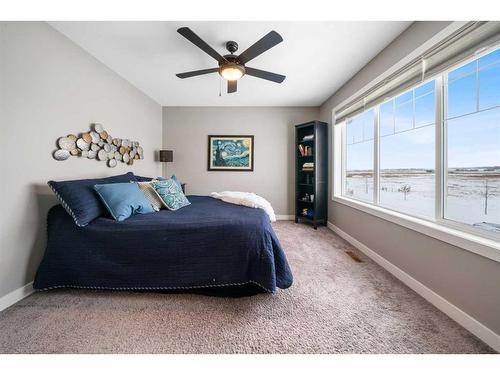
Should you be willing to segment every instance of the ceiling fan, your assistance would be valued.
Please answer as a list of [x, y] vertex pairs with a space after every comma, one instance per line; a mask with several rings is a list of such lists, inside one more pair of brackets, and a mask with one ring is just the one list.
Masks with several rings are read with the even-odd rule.
[[228, 81], [227, 90], [228, 93], [233, 93], [237, 91], [237, 80], [246, 75], [244, 74], [278, 83], [282, 83], [286, 77], [282, 75], [249, 67], [245, 66], [246, 63], [278, 44], [283, 41], [282, 37], [274, 30], [267, 34], [239, 55], [234, 54], [238, 49], [238, 43], [229, 40], [226, 44], [226, 48], [229, 52], [229, 54], [222, 56], [204, 41], [188, 27], [183, 27], [176, 30], [183, 36], [216, 60], [217, 60], [219, 67], [176, 74], [181, 79], [207, 74], [218, 72], [222, 77]]

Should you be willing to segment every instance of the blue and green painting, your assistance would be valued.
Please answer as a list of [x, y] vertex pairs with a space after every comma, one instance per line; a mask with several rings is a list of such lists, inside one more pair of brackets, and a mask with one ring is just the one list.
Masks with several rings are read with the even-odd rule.
[[251, 162], [252, 140], [250, 137], [227, 138], [225, 137], [212, 137], [210, 141], [211, 143], [211, 168], [232, 169], [250, 169], [252, 161]]

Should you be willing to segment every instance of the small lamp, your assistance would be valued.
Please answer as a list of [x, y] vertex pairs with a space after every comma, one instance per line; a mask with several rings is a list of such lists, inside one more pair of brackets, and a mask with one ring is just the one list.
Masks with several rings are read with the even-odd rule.
[[160, 162], [173, 162], [173, 151], [171, 150], [160, 150], [159, 153], [159, 158]]

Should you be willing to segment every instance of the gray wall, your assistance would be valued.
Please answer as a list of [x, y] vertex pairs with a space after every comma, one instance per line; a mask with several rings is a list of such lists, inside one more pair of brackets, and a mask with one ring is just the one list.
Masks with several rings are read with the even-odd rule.
[[[491, 260], [365, 213], [347, 206], [330, 200], [329, 205], [329, 221], [358, 240], [401, 269], [500, 335], [500, 263]], [[449, 22], [416, 22], [366, 66], [320, 107], [320, 119], [331, 124], [332, 109], [369, 83], [410, 53], [415, 54], [423, 44], [445, 32]]]
[[[138, 174], [157, 175], [161, 173], [160, 163], [154, 161], [154, 151], [161, 148], [162, 116], [161, 107], [47, 24], [40, 22], [0, 22], [0, 124], [1, 128], [0, 147], [3, 160], [0, 164], [2, 177], [1, 194], [3, 198], [0, 222], [0, 297], [32, 281], [44, 249], [46, 212], [57, 201], [45, 185], [48, 180], [87, 178], [123, 173], [130, 170]], [[74, 158], [61, 162], [55, 161], [52, 157], [56, 139], [63, 135], [85, 131], [92, 122], [101, 122], [113, 136], [132, 138], [140, 141], [146, 152], [145, 159], [135, 163], [132, 168], [124, 165], [111, 169], [101, 162]]]
[[[174, 150], [174, 162], [166, 164], [164, 172], [167, 176], [174, 173], [187, 184], [187, 194], [206, 195], [213, 191], [233, 190], [253, 192], [269, 200], [277, 214], [290, 215], [294, 213], [294, 125], [316, 119], [319, 115], [318, 108], [261, 107], [163, 107], [163, 126], [164, 148]], [[207, 172], [207, 138], [209, 134], [216, 135], [233, 134], [254, 135], [255, 145], [254, 172]]]

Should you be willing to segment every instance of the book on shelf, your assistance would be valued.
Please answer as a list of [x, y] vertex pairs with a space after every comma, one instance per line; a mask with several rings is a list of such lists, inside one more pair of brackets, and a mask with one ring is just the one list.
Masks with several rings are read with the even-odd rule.
[[312, 147], [310, 146], [305, 146], [299, 143], [298, 148], [301, 156], [311, 156], [312, 154]]
[[309, 134], [311, 135], [305, 135], [302, 139], [302, 141], [310, 141], [314, 139], [314, 134]]
[[305, 150], [303, 145], [301, 144], [299, 144], [298, 147], [299, 151], [301, 155], [301, 156], [305, 156]]

